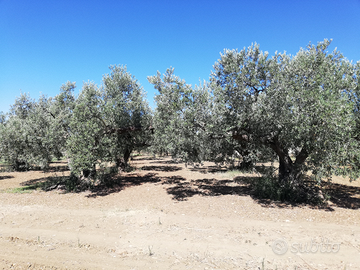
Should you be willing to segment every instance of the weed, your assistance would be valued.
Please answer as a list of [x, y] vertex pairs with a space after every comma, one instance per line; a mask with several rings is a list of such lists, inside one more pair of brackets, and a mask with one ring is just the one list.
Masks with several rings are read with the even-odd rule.
[[34, 192], [32, 191], [37, 189], [38, 188], [31, 186], [26, 186], [24, 187], [10, 188], [2, 191], [5, 193], [16, 193], [20, 194], [29, 193]]
[[148, 246], [149, 254], [149, 256], [155, 255], [154, 254], [152, 251], [150, 246]]

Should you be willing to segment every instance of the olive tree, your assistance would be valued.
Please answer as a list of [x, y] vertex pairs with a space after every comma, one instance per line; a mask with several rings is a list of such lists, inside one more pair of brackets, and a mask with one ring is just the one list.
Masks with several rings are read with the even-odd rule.
[[0, 140], [1, 154], [2, 158], [16, 170], [25, 170], [34, 165], [39, 166], [43, 168], [47, 168], [50, 161], [54, 158], [60, 158], [62, 155], [60, 140], [61, 136], [58, 131], [57, 125], [51, 116], [48, 112], [52, 110], [53, 104], [53, 99], [41, 96], [38, 101], [33, 100], [27, 94], [23, 94], [17, 98], [7, 117], [3, 119], [0, 130]]
[[206, 82], [197, 86], [193, 87], [178, 77], [174, 75], [174, 69], [169, 67], [163, 75], [159, 72], [154, 76], [147, 77], [149, 81], [159, 93], [155, 96], [156, 106], [154, 117], [154, 136], [152, 150], [156, 153], [163, 154], [165, 153], [170, 155], [174, 158], [189, 163], [208, 161], [212, 161], [218, 163], [229, 163], [235, 165], [235, 159], [239, 161], [238, 165], [242, 168], [250, 168], [258, 159], [257, 153], [258, 151], [254, 146], [246, 142], [237, 140], [236, 134], [233, 134], [233, 126], [229, 119], [229, 111], [226, 107], [223, 99], [217, 97], [217, 92], [212, 90]]
[[95, 84], [91, 83], [85, 83], [79, 96], [76, 100], [75, 104], [69, 123], [69, 136], [66, 142], [67, 146], [67, 154], [69, 158], [69, 167], [71, 168], [72, 172], [79, 175], [83, 170], [85, 177], [88, 177], [90, 173], [94, 174], [96, 164], [101, 161], [103, 146], [102, 142], [103, 138], [101, 123], [95, 116], [96, 113], [99, 114], [100, 102], [101, 102], [99, 90]]
[[120, 66], [110, 66], [111, 72], [103, 77], [103, 86], [98, 86], [93, 83], [85, 83], [81, 92], [75, 102], [69, 124], [69, 129], [70, 135], [67, 141], [67, 152], [70, 158], [70, 166], [73, 172], [78, 175], [82, 172], [85, 177], [96, 175], [96, 165], [103, 165], [107, 162], [114, 162], [119, 169], [124, 169], [127, 165], [131, 152], [146, 147], [151, 139], [151, 112], [144, 98], [143, 89], [135, 78], [127, 71], [126, 67]]
[[24, 122], [19, 118], [15, 116], [9, 116], [7, 120], [3, 122], [0, 126], [0, 148], [1, 158], [15, 170], [19, 171], [22, 170], [26, 170], [29, 166], [29, 159], [27, 155], [28, 151], [28, 146], [26, 142], [26, 132], [23, 126]]
[[111, 72], [103, 77], [103, 89], [102, 93], [103, 105], [103, 113], [102, 124], [105, 129], [104, 131], [110, 140], [111, 146], [108, 150], [112, 161], [116, 163], [117, 167], [122, 168], [126, 168], [131, 153], [135, 150], [141, 150], [149, 146], [152, 139], [152, 114], [149, 106], [146, 100], [143, 89], [137, 80], [127, 71], [126, 67], [120, 66], [110, 66]]
[[155, 153], [164, 154], [169, 154], [174, 158], [187, 162], [201, 162], [207, 159], [209, 152], [207, 146], [209, 131], [211, 128], [211, 114], [210, 109], [212, 99], [209, 90], [205, 84], [194, 89], [183, 80], [174, 75], [174, 68], [168, 68], [163, 76], [158, 71], [156, 76], [149, 76], [148, 81], [158, 90], [159, 94], [155, 96], [156, 108], [154, 115], [154, 136], [152, 148]]
[[353, 165], [353, 158], [358, 154], [359, 144], [354, 138], [353, 128], [355, 124], [353, 94], [354, 90], [357, 86], [354, 74], [354, 65], [348, 61], [336, 50], [331, 53], [326, 52], [331, 41], [325, 40], [315, 45], [309, 44], [305, 49], [301, 49], [294, 57], [283, 53], [277, 53], [270, 58], [267, 52], [262, 52], [256, 44], [240, 51], [234, 50], [225, 50], [220, 59], [215, 63], [211, 78], [212, 86], [218, 103], [226, 108], [223, 117], [231, 127], [234, 137], [239, 141], [256, 148], [262, 153], [271, 150], [279, 161], [278, 176], [279, 182], [292, 187], [301, 184], [302, 175], [309, 169], [317, 179], [329, 177], [333, 174], [350, 175], [354, 178], [358, 176], [359, 172]]

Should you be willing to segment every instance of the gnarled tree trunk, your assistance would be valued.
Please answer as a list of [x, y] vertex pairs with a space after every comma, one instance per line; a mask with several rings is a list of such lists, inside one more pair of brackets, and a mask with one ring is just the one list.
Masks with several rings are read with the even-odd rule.
[[119, 172], [122, 171], [124, 171], [128, 165], [128, 161], [129, 161], [131, 155], [132, 149], [127, 148], [124, 152], [123, 157], [118, 157], [115, 162], [116, 162], [116, 166], [119, 170]]
[[295, 161], [292, 160], [287, 149], [283, 149], [277, 141], [278, 140], [274, 140], [269, 146], [275, 151], [279, 158], [279, 179], [280, 183], [292, 186], [301, 184], [302, 168], [301, 168], [305, 162], [305, 161], [308, 156], [308, 154], [305, 148], [302, 149], [296, 157]]

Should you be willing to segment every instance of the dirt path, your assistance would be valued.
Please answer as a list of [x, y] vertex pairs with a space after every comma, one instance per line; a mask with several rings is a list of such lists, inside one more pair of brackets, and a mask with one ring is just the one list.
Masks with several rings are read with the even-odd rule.
[[[198, 169], [177, 164], [169, 164], [168, 160], [140, 160], [132, 162], [139, 170], [128, 174], [122, 181], [122, 185], [111, 189], [65, 194], [60, 189], [47, 192], [37, 190], [26, 194], [0, 192], [0, 268], [5, 269], [360, 269], [360, 212], [357, 207], [340, 207], [341, 203], [330, 205], [329, 209], [313, 209], [307, 206], [265, 205], [253, 199], [248, 188], [232, 181], [233, 175], [218, 171], [210, 164]], [[0, 173], [0, 190], [21, 186], [23, 182], [31, 180], [35, 182], [50, 175], [41, 172], [7, 173]], [[359, 183], [351, 183], [352, 192], [360, 192]], [[360, 200], [355, 196], [352, 200], [356, 204]], [[287, 251], [281, 241], [285, 241], [288, 247]]]

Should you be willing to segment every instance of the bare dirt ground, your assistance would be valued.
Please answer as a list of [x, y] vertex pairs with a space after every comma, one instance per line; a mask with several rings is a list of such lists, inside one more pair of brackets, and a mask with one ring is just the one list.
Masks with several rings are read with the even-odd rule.
[[[31, 190], [27, 193], [14, 193], [14, 188], [43, 181], [55, 172], [44, 173], [39, 171], [0, 173], [0, 268], [5, 269], [360, 269], [360, 183], [337, 178], [329, 188], [334, 196], [328, 206], [322, 209], [304, 205], [292, 205], [262, 201], [252, 197], [250, 187], [233, 180], [235, 175], [209, 163], [197, 168], [172, 163], [169, 159], [151, 160], [139, 156], [131, 164], [138, 169], [130, 173], [125, 173], [115, 181], [119, 183], [111, 188], [99, 187], [89, 192], [65, 193], [60, 187], [51, 191]], [[240, 174], [239, 181], [243, 177], [257, 177], [257, 175]], [[56, 171], [57, 177], [69, 173]]]

